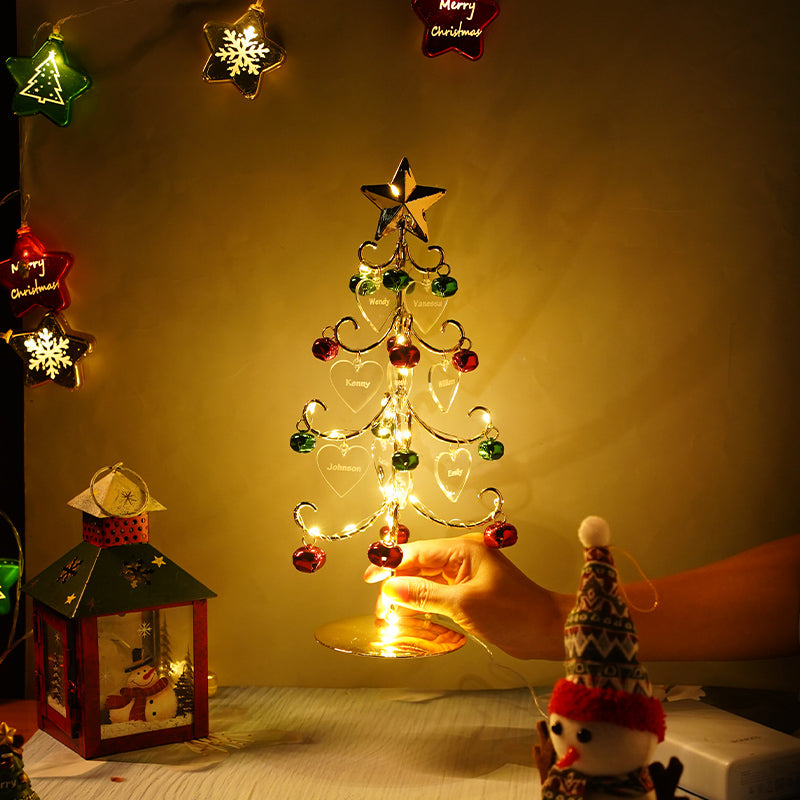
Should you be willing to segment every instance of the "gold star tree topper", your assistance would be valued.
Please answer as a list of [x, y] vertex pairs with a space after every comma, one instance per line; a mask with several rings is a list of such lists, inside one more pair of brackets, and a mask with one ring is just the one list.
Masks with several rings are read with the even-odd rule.
[[413, 175], [408, 159], [404, 157], [399, 165], [390, 183], [379, 185], [366, 185], [361, 187], [362, 193], [381, 210], [376, 236], [379, 240], [385, 233], [395, 230], [402, 220], [406, 229], [426, 243], [428, 239], [428, 229], [425, 212], [445, 194], [445, 189], [418, 185]]

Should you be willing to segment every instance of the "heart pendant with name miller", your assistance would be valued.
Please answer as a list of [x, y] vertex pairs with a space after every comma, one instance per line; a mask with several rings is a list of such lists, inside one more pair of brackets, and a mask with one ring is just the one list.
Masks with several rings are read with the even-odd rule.
[[330, 379], [333, 388], [347, 406], [354, 412], [360, 411], [377, 393], [381, 389], [383, 381], [383, 368], [378, 362], [368, 361], [357, 363], [351, 361], [343, 360], [334, 363], [331, 368]]
[[360, 482], [371, 468], [371, 455], [365, 447], [358, 445], [343, 448], [339, 445], [329, 444], [320, 448], [317, 452], [317, 465], [324, 479], [339, 497], [344, 497]]

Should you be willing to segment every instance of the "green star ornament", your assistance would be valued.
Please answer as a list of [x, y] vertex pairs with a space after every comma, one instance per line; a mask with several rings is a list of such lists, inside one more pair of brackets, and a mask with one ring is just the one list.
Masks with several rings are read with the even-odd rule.
[[66, 126], [70, 123], [72, 101], [89, 88], [91, 82], [89, 77], [70, 66], [65, 53], [63, 39], [53, 33], [33, 57], [11, 57], [6, 60], [6, 66], [18, 87], [12, 101], [12, 109], [17, 116], [26, 116], [41, 113], [59, 126]]
[[19, 577], [20, 567], [19, 561], [8, 559], [0, 559], [0, 615], [5, 615], [9, 613], [11, 609], [11, 602], [10, 597], [11, 591]]
[[407, 158], [403, 158], [390, 183], [381, 185], [366, 185], [361, 187], [361, 191], [381, 210], [376, 236], [379, 239], [386, 233], [396, 229], [400, 220], [404, 221], [405, 228], [423, 241], [428, 242], [428, 228], [424, 212], [445, 194], [445, 189], [418, 185], [414, 178]]

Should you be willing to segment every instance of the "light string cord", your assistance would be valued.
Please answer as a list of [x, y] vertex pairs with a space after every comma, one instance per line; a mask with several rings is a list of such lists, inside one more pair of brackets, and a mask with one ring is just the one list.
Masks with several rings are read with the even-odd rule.
[[506, 672], [521, 681], [530, 694], [537, 711], [543, 719], [548, 719], [548, 712], [542, 708], [539, 698], [535, 689], [526, 676], [509, 666], [501, 663], [497, 660], [492, 649], [483, 640], [471, 633], [464, 632], [468, 639], [481, 647], [487, 656], [491, 667], [500, 669]]
[[19, 617], [19, 612], [21, 596], [21, 589], [24, 567], [24, 557], [22, 544], [20, 535], [15, 525], [6, 512], [0, 509], [0, 516], [7, 522], [13, 533], [18, 548], [19, 556], [19, 575], [16, 583], [15, 594], [15, 599], [11, 625], [8, 639], [5, 650], [0, 655], [0, 665], [4, 661], [7, 656], [20, 644], [32, 635], [33, 631], [29, 631], [14, 641], [14, 637]]
[[133, 0], [112, 0], [114, 1], [83, 11], [74, 13], [61, 18], [54, 23], [46, 21], [39, 25], [33, 37], [34, 45], [41, 32], [49, 26], [52, 27], [52, 35], [60, 36], [61, 27], [68, 21], [82, 17], [96, 12], [102, 10], [135, 1]]
[[651, 613], [656, 610], [659, 604], [659, 595], [658, 590], [654, 583], [648, 576], [637, 560], [627, 550], [615, 545], [611, 545], [609, 549], [622, 553], [634, 566], [643, 580], [648, 586], [653, 594], [653, 600], [650, 608], [643, 608], [638, 606], [632, 602], [622, 582], [618, 583], [619, 589], [629, 607], [640, 613]]

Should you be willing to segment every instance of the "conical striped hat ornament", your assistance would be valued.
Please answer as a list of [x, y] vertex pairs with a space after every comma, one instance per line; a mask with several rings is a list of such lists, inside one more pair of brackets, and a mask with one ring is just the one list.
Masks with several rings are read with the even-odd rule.
[[574, 606], [565, 622], [566, 677], [557, 682], [549, 706], [549, 712], [584, 722], [599, 721], [611, 722], [631, 728], [656, 733], [660, 742], [665, 734], [664, 715], [660, 701], [652, 696], [652, 689], [646, 669], [638, 662], [638, 637], [623, 594], [620, 589], [615, 564], [609, 549], [610, 531], [606, 521], [599, 517], [588, 517], [581, 524], [578, 534], [584, 549], [585, 561]]

